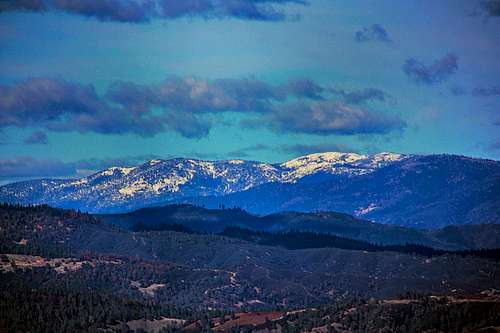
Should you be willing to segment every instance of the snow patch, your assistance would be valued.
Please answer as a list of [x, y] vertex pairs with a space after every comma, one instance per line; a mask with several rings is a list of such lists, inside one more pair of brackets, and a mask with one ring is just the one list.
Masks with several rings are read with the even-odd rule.
[[362, 207], [355, 211], [355, 215], [359, 216], [364, 215], [365, 215], [378, 208], [381, 208], [376, 205], [377, 204], [371, 203], [370, 204], [368, 207], [364, 208]]

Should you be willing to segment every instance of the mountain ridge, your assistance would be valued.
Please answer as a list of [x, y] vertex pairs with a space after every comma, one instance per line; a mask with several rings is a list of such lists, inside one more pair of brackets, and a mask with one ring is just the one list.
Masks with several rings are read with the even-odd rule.
[[[136, 209], [137, 205], [128, 207], [127, 202], [135, 199], [147, 201], [144, 205], [190, 196], [224, 195], [246, 190], [262, 184], [275, 182], [294, 183], [306, 177], [320, 173], [332, 175], [356, 175], [365, 174], [392, 162], [404, 158], [404, 155], [385, 153], [366, 155], [347, 153], [328, 152], [302, 156], [282, 163], [269, 164], [256, 161], [234, 160], [223, 160], [211, 161], [187, 158], [176, 158], [164, 160], [152, 160], [134, 167], [111, 167], [80, 179], [63, 180], [49, 179], [33, 180], [0, 186], [0, 200], [7, 202], [32, 203], [45, 203], [66, 208], [76, 208], [92, 212], [106, 211], [115, 206], [121, 206], [125, 209]], [[95, 195], [106, 195], [108, 207], [102, 207], [103, 203], [91, 201]], [[81, 204], [86, 198], [90, 200], [89, 204]], [[36, 193], [30, 197], [30, 191]]]
[[307, 155], [278, 164], [270, 164], [253, 161], [235, 160], [209, 161], [179, 158], [166, 160], [153, 160], [134, 167], [112, 167], [79, 180], [36, 180], [0, 186], [0, 201], [25, 204], [48, 204], [56, 207], [78, 209], [93, 213], [121, 213], [145, 207], [177, 203], [194, 204], [210, 208], [238, 206], [254, 214], [264, 215], [282, 211], [312, 212], [317, 211], [335, 211], [349, 214], [385, 224], [395, 224], [423, 228], [437, 228], [455, 224], [500, 223], [500, 162], [455, 155], [406, 155], [387, 153], [368, 155], [330, 152]]

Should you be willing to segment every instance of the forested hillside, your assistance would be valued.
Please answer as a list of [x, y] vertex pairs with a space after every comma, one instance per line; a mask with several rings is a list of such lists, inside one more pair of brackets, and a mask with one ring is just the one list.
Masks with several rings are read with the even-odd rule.
[[[322, 248], [290, 248], [281, 242], [311, 234], [282, 234], [272, 242], [272, 234], [255, 234], [265, 240], [236, 238], [232, 235], [199, 234], [185, 231], [130, 231], [106, 225], [91, 215], [44, 206], [28, 207], [4, 205], [0, 207], [0, 248], [2, 252], [0, 270], [1, 309], [10, 315], [0, 321], [0, 327], [35, 331], [58, 331], [57, 327], [76, 332], [101, 328], [117, 329], [127, 327], [161, 325], [168, 331], [201, 327], [216, 329], [216, 323], [207, 318], [218, 318], [223, 314], [261, 311], [288, 311], [329, 306], [342, 301], [373, 298], [380, 299], [395, 298], [411, 290], [426, 294], [460, 297], [480, 293], [487, 289], [500, 289], [500, 267], [496, 261], [475, 255], [436, 252], [426, 255], [394, 249], [352, 249], [345, 246], [355, 244], [366, 246], [364, 242], [344, 240], [342, 244], [328, 243]], [[55, 312], [57, 320], [43, 320]], [[301, 322], [293, 326], [307, 328]]]

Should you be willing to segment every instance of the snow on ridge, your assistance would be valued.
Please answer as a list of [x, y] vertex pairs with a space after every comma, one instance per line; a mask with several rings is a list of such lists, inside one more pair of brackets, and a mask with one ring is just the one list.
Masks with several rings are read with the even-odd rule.
[[[282, 183], [295, 183], [308, 176], [318, 174], [345, 175], [349, 177], [370, 173], [384, 166], [411, 156], [391, 153], [383, 153], [367, 155], [353, 153], [327, 152], [302, 156], [279, 164], [272, 164], [255, 161], [237, 160], [206, 161], [202, 160], [180, 158], [165, 160], [153, 160], [134, 167], [112, 167], [84, 178], [61, 181], [45, 180], [40, 183], [42, 196], [48, 200], [78, 201], [86, 200], [96, 207], [102, 207], [99, 198], [106, 198], [107, 205], [118, 205], [139, 198], [148, 199], [162, 197], [167, 199], [181, 197], [185, 195], [222, 195], [247, 190], [263, 184], [275, 182]], [[26, 196], [38, 190], [32, 186], [15, 194], [19, 197]], [[361, 213], [368, 208], [361, 206]]]
[[[366, 155], [353, 153], [331, 152], [326, 152], [306, 155], [285, 162], [279, 165], [241, 160], [207, 161], [203, 160], [178, 158], [167, 160], [152, 160], [143, 164], [140, 171], [133, 174], [132, 178], [121, 177], [100, 186], [119, 187], [114, 192], [120, 197], [131, 197], [140, 193], [152, 195], [157, 195], [163, 192], [180, 192], [182, 186], [190, 183], [195, 176], [206, 177], [210, 179], [219, 179], [223, 181], [222, 187], [218, 188], [215, 192], [230, 193], [245, 190], [264, 183], [275, 182], [293, 183], [304, 177], [320, 172], [335, 174], [360, 175], [368, 173], [384, 165], [402, 159], [403, 155], [386, 152], [372, 155]], [[100, 175], [114, 176], [117, 171], [123, 176], [127, 176], [138, 167], [112, 167], [100, 173]], [[157, 168], [158, 163], [164, 163], [161, 169]]]
[[135, 167], [111, 167], [97, 174], [104, 176], [110, 176], [114, 175], [117, 171], [122, 174], [124, 175], [128, 175], [131, 172], [137, 168]]
[[154, 165], [162, 162], [162, 160], [156, 159], [152, 160], [150, 160], [149, 163], [149, 165]]
[[317, 153], [301, 156], [283, 163], [279, 165], [286, 168], [295, 168], [310, 164], [320, 164], [343, 163], [351, 163], [368, 158], [368, 155], [361, 155], [354, 153], [328, 152], [323, 153]]
[[286, 171], [283, 174], [282, 181], [287, 182], [295, 182], [304, 177], [318, 172], [322, 172], [335, 174], [360, 175], [371, 172], [378, 168], [393, 162], [401, 160], [405, 156], [398, 154], [385, 152], [372, 155], [368, 155], [352, 153], [332, 152], [325, 152], [311, 154], [299, 157], [285, 162], [279, 165]]

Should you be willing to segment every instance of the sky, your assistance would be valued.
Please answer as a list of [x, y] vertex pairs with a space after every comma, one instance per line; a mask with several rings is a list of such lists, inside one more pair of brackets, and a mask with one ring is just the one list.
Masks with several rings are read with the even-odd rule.
[[500, 159], [500, 0], [184, 0], [0, 0], [0, 184], [18, 180], [45, 177], [80, 177], [111, 166], [135, 165], [155, 158], [244, 159], [276, 163], [309, 153], [329, 151], [372, 153], [384, 151], [412, 154], [447, 153], [494, 159]]

